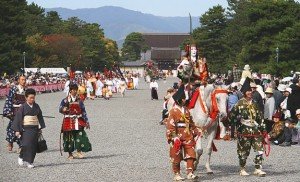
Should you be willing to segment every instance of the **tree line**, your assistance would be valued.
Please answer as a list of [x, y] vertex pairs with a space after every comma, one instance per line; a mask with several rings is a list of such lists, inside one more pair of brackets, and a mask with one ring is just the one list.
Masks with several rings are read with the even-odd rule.
[[279, 76], [283, 76], [287, 75], [292, 71], [299, 71], [300, 63], [300, 3], [293, 0], [266, 0], [262, 1], [256, 0], [228, 0], [228, 8], [226, 9], [219, 5], [211, 8], [200, 17], [200, 26], [193, 31], [192, 35], [192, 39], [185, 42], [195, 42], [200, 49], [200, 55], [206, 57], [211, 71], [225, 73], [227, 69], [231, 69], [233, 64], [236, 63], [242, 68], [245, 64], [249, 64], [253, 71], [272, 74]]
[[[214, 72], [225, 73], [230, 69], [234, 63], [237, 63], [241, 69], [245, 64], [249, 64], [253, 71], [281, 76], [287, 75], [292, 71], [299, 71], [300, 63], [300, 3], [293, 0], [228, 0], [228, 5], [227, 9], [219, 5], [211, 8], [200, 17], [200, 27], [194, 29], [190, 39], [184, 41], [180, 46], [183, 51], [186, 44], [195, 43], [199, 49], [200, 56], [206, 57], [208, 61], [210, 71]], [[122, 54], [123, 61], [140, 59], [140, 53], [145, 51], [146, 47], [141, 33], [133, 32], [127, 36], [123, 45]]]
[[85, 69], [100, 70], [106, 67], [112, 66], [114, 62], [119, 61], [118, 47], [116, 42], [105, 37], [103, 30], [99, 24], [95, 23], [88, 23], [76, 17], [72, 17], [67, 20], [62, 20], [58, 13], [54, 11], [47, 12], [42, 8], [35, 4], [27, 4], [26, 0], [20, 0], [16, 1], [8, 0], [2, 0], [0, 3], [0, 14], [1, 18], [0, 23], [0, 73], [4, 72], [11, 74], [23, 68], [24, 57], [26, 62], [26, 67], [66, 67], [70, 66], [76, 69]]

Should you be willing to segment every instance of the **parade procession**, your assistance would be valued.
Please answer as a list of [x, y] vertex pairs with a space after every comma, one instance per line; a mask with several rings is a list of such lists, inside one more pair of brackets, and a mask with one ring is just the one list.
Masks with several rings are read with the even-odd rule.
[[221, 0], [213, 2], [207, 0], [188, 3], [183, 1], [137, 0], [130, 2], [116, 1], [82, 2], [78, 0], [55, 2], [36, 0], [5, 0], [1, 3], [0, 39], [0, 118], [1, 123], [0, 132], [0, 181], [102, 181], [135, 181], [139, 182], [166, 181], [234, 181], [251, 182], [300, 181], [300, 43], [300, 0], [259, 1], [243, 1]]

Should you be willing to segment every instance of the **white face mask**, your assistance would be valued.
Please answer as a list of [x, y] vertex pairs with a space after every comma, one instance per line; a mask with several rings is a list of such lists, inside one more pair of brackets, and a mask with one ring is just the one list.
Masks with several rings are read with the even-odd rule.
[[191, 56], [194, 57], [197, 55], [197, 51], [196, 47], [191, 47]]

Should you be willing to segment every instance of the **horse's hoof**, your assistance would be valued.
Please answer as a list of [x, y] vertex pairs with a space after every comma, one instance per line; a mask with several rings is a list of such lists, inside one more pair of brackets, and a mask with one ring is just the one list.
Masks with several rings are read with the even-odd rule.
[[206, 173], [210, 175], [214, 174], [213, 171], [209, 171], [209, 172]]

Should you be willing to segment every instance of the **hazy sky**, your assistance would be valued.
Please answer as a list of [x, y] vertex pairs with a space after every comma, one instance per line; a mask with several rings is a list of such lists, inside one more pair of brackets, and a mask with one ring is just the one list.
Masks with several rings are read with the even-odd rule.
[[26, 0], [30, 3], [33, 2], [44, 8], [48, 8], [61, 7], [72, 9], [89, 8], [95, 8], [105, 6], [119, 6], [128, 9], [161, 16], [188, 16], [189, 11], [192, 16], [199, 16], [205, 12], [211, 7], [219, 4], [226, 8], [227, 4], [227, 0]]

